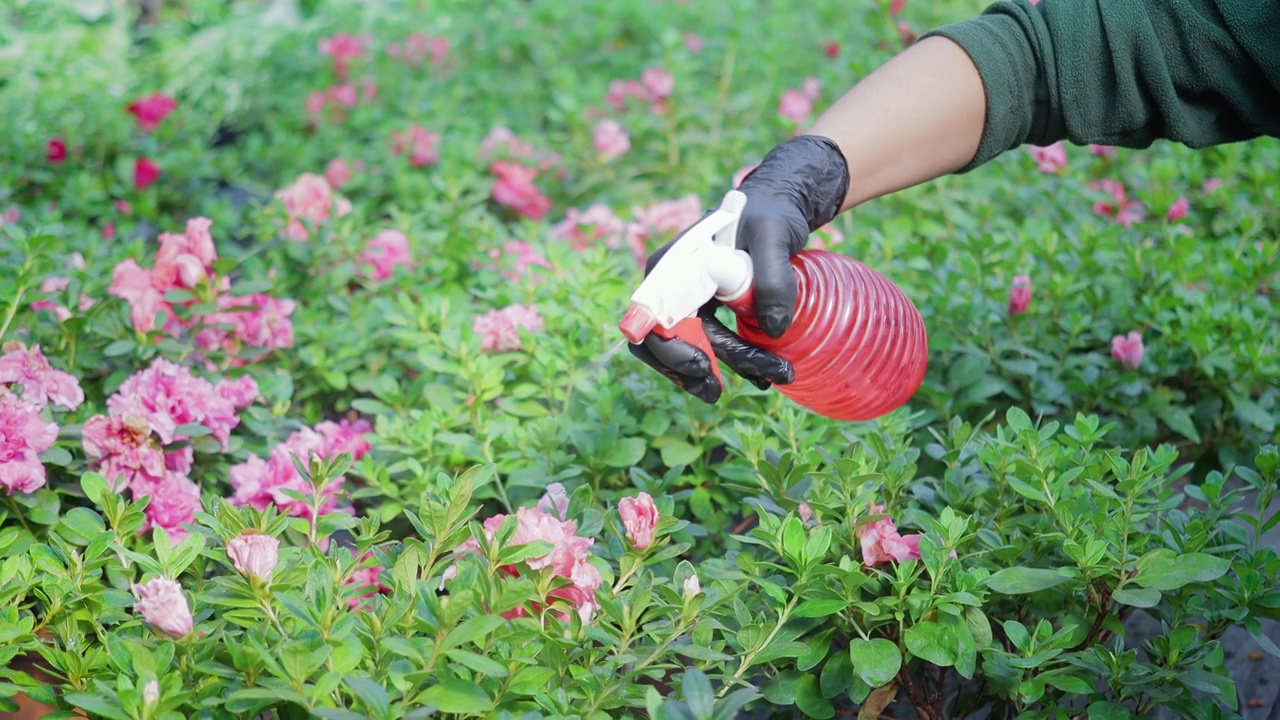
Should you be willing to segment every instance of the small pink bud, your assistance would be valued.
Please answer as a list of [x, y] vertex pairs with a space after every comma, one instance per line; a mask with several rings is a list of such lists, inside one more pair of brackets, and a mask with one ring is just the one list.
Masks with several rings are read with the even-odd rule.
[[812, 509], [807, 502], [802, 502], [798, 508], [798, 514], [802, 522], [807, 522], [812, 519], [813, 515]]
[[537, 504], [538, 509], [553, 515], [562, 520], [567, 519], [567, 514], [569, 498], [565, 488], [562, 483], [553, 483], [548, 485], [544, 495]]
[[146, 583], [133, 585], [133, 593], [136, 599], [133, 608], [156, 630], [176, 638], [180, 638], [190, 634], [193, 628], [193, 618], [181, 587], [176, 581], [158, 576]]
[[237, 571], [265, 582], [270, 580], [274, 569], [278, 562], [279, 542], [277, 538], [261, 533], [244, 533], [229, 541], [227, 545], [227, 553]]
[[1029, 275], [1017, 275], [1013, 280], [1010, 290], [1008, 305], [1008, 314], [1015, 315], [1027, 312], [1031, 299], [1031, 288]]
[[142, 692], [143, 704], [149, 707], [154, 705], [159, 702], [160, 696], [160, 690], [157, 680], [153, 679], [144, 685]]
[[1186, 217], [1189, 209], [1189, 200], [1185, 197], [1180, 197], [1170, 205], [1167, 214], [1167, 220], [1170, 222], [1176, 222]]
[[659, 519], [659, 513], [651, 496], [647, 493], [641, 492], [638, 496], [624, 498], [619, 502], [618, 509], [628, 538], [636, 549], [645, 549], [651, 544], [654, 531]]
[[1144, 356], [1145, 350], [1141, 334], [1137, 331], [1132, 331], [1126, 335], [1117, 335], [1112, 339], [1111, 348], [1112, 357], [1124, 366], [1135, 369], [1140, 366]]

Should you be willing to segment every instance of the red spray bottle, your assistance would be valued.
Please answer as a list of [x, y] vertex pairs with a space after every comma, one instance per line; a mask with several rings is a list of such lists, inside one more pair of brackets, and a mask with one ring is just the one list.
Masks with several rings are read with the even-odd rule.
[[750, 255], [735, 246], [738, 221], [748, 199], [741, 191], [729, 191], [720, 207], [686, 232], [665, 254], [631, 297], [632, 304], [618, 326], [631, 343], [639, 343], [651, 330], [666, 338], [677, 337], [702, 349], [711, 359], [717, 378], [721, 376], [696, 310], [715, 297], [735, 312], [737, 332], [744, 340], [792, 362], [795, 372], [794, 383], [775, 386], [782, 394], [814, 412], [839, 421], [871, 421], [906, 404], [922, 382], [927, 368], [928, 345], [924, 322], [914, 304], [885, 277], [850, 257], [825, 251], [802, 251], [791, 258], [797, 281], [797, 302], [791, 325], [780, 338], [768, 337], [755, 322], [752, 286], [753, 273]]

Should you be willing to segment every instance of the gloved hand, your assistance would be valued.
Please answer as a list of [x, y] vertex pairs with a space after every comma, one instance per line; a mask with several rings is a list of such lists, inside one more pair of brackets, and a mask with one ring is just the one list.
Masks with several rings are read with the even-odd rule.
[[[796, 281], [790, 258], [803, 249], [811, 233], [831, 221], [840, 211], [849, 188], [848, 164], [835, 142], [825, 137], [804, 135], [793, 138], [773, 148], [738, 188], [748, 197], [736, 234], [736, 246], [751, 255], [754, 271], [754, 303], [760, 328], [771, 337], [780, 337], [791, 324], [796, 302]], [[712, 371], [712, 359], [699, 349], [678, 339], [666, 340], [651, 332], [641, 344], [628, 344], [632, 354], [689, 393], [709, 403], [716, 403], [723, 389]], [[698, 312], [715, 355], [733, 371], [761, 389], [794, 381], [794, 369], [788, 361], [747, 343], [714, 316], [720, 302], [712, 300]], [[646, 262], [647, 276], [675, 240], [656, 251]]]

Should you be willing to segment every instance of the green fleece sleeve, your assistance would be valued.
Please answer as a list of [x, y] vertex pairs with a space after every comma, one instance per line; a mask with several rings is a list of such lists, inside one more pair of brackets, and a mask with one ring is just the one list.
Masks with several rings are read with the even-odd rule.
[[1161, 138], [1197, 148], [1280, 134], [1280, 3], [1269, 0], [1043, 0], [1036, 6], [1025, 0], [1003, 0], [987, 8], [980, 16], [924, 34], [949, 38], [967, 51], [981, 75], [986, 95], [986, 122], [977, 155], [959, 173], [967, 172], [1001, 153], [1024, 144], [1047, 145], [1064, 139], [1075, 144], [1096, 143], [1143, 149]]

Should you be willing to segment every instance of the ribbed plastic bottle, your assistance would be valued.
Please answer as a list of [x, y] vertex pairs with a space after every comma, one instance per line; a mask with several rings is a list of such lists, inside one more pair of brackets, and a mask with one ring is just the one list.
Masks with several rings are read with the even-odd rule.
[[850, 257], [826, 251], [814, 250], [800, 252], [791, 259], [797, 280], [797, 301], [792, 323], [783, 335], [775, 339], [762, 332], [755, 319], [752, 291], [726, 304], [736, 314], [738, 334], [746, 341], [792, 362], [795, 372], [794, 383], [775, 386], [780, 393], [818, 414], [841, 421], [864, 421], [880, 417], [906, 404], [921, 384], [927, 369], [928, 349], [926, 327], [916, 307], [902, 291], [881, 274]]
[[797, 301], [789, 329], [779, 338], [768, 337], [756, 323], [752, 288], [753, 270], [749, 254], [735, 248], [736, 224], [747, 199], [739, 191], [730, 191], [719, 209], [688, 230], [668, 251], [632, 296], [632, 304], [618, 326], [631, 342], [638, 343], [651, 331], [668, 338], [677, 337], [710, 352], [710, 345], [694, 312], [714, 296], [736, 313], [738, 334], [746, 341], [792, 362], [795, 370], [794, 383], [773, 386], [796, 403], [828, 418], [845, 421], [865, 421], [880, 417], [906, 404], [921, 384], [927, 369], [928, 347], [924, 321], [910, 299], [884, 276], [851, 257], [820, 250], [802, 251], [791, 258], [797, 281]]

